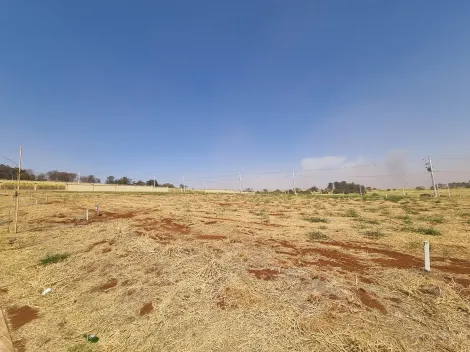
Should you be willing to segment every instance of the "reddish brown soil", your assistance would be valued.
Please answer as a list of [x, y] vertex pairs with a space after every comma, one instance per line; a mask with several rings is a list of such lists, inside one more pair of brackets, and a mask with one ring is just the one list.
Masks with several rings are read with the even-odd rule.
[[105, 247], [102, 251], [102, 253], [108, 253], [112, 251], [112, 248], [108, 247], [106, 249]]
[[190, 232], [190, 228], [188, 226], [180, 224], [175, 223], [172, 219], [167, 218], [162, 220], [163, 225], [162, 227], [166, 230], [182, 234], [186, 234]]
[[118, 282], [115, 278], [112, 278], [102, 285], [100, 286], [98, 286], [93, 289], [92, 288], [92, 292], [105, 292], [116, 286]]
[[4, 287], [6, 288], [0, 288], [0, 294], [4, 294], [8, 293], [8, 288]]
[[140, 310], [139, 315], [142, 316], [148, 314], [152, 311], [153, 311], [154, 307], [153, 308], [152, 302], [147, 302], [149, 303], [144, 304]]
[[[370, 261], [383, 267], [400, 268], [419, 268], [423, 267], [423, 260], [408, 254], [390, 250], [385, 248], [377, 248], [381, 245], [370, 246], [368, 243], [358, 242], [347, 242], [323, 241], [317, 243], [328, 246], [338, 247], [342, 249], [358, 251], [381, 255], [383, 258], [372, 258], [364, 262], [354, 255], [346, 252], [322, 247], [307, 247], [299, 248], [294, 244], [286, 241], [272, 240], [266, 241], [272, 243], [276, 253], [292, 256], [302, 256], [313, 253], [329, 259], [320, 258], [315, 261], [305, 260], [300, 261], [305, 265], [314, 265], [319, 266], [326, 265], [341, 268], [348, 271], [362, 272], [370, 267]], [[451, 264], [447, 265], [434, 264], [433, 268], [446, 272], [458, 274], [470, 274], [470, 261], [453, 258], [446, 258], [435, 257], [433, 262], [444, 262]], [[291, 251], [278, 251], [279, 247], [287, 248]], [[361, 281], [367, 283], [374, 283], [366, 281], [368, 278], [361, 278]], [[258, 241], [254, 241], [258, 244], [266, 244], [266, 242]]]
[[168, 218], [164, 218], [164, 219], [160, 221], [156, 219], [151, 218], [147, 218], [140, 221], [140, 222], [137, 226], [145, 230], [146, 231], [163, 230], [174, 233], [183, 234], [187, 234], [190, 232], [190, 228], [186, 225], [175, 223], [172, 219]]
[[382, 313], [386, 315], [387, 311], [383, 305], [376, 299], [370, 296], [364, 289], [360, 288], [359, 288], [356, 292], [361, 302], [365, 305], [370, 308], [379, 310]]
[[273, 280], [279, 273], [277, 270], [267, 269], [249, 269], [248, 272], [255, 275], [258, 279], [269, 280]]
[[206, 221], [208, 222], [204, 222], [204, 224], [208, 225], [215, 224], [218, 222], [216, 221]]
[[20, 307], [11, 307], [7, 309], [7, 315], [9, 319], [11, 326], [13, 330], [17, 330], [24, 325], [38, 318], [38, 310], [29, 306], [24, 306]]
[[195, 237], [199, 239], [216, 240], [226, 239], [227, 238], [226, 236], [218, 235], [198, 235], [200, 236]]
[[337, 295], [333, 294], [329, 294], [328, 297], [329, 298], [333, 300], [338, 300], [339, 298]]

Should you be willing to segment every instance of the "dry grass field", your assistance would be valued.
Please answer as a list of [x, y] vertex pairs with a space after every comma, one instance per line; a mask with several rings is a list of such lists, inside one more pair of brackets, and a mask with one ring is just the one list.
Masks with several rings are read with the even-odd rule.
[[[0, 226], [0, 304], [6, 314], [17, 351], [355, 351], [470, 351], [470, 198], [371, 197], [367, 198], [249, 195], [197, 194], [70, 194], [50, 193], [46, 204], [44, 193], [21, 200], [19, 231], [17, 235], [8, 234], [5, 222]], [[423, 240], [431, 242], [431, 273], [423, 272]], [[96, 202], [100, 204], [100, 217], [91, 210], [89, 221], [84, 220], [85, 208], [93, 209]], [[0, 208], [7, 209], [12, 197], [0, 195]], [[96, 334], [100, 339], [95, 343], [88, 343], [82, 334]], [[53, 289], [49, 295], [40, 295], [46, 287]]]

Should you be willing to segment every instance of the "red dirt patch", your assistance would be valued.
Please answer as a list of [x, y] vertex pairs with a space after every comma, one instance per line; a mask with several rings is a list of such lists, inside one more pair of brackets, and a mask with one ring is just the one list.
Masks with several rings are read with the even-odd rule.
[[218, 235], [200, 235], [195, 238], [201, 239], [214, 240], [220, 240], [228, 238], [226, 236]]
[[108, 247], [106, 249], [105, 247], [102, 251], [102, 253], [108, 253], [112, 251], [112, 248]]
[[364, 289], [360, 288], [356, 291], [356, 292], [361, 302], [366, 306], [370, 308], [379, 310], [382, 313], [386, 315], [387, 311], [383, 305], [376, 299], [370, 296]]
[[38, 310], [29, 306], [23, 306], [21, 307], [12, 307], [7, 309], [7, 314], [11, 324], [13, 330], [17, 330], [24, 325], [38, 318]]
[[5, 294], [8, 293], [8, 288], [4, 287], [6, 288], [0, 288], [0, 292], [1, 294]]
[[142, 316], [150, 313], [154, 309], [152, 303], [153, 302], [149, 302], [145, 304], [144, 304], [140, 310], [139, 315]]
[[180, 224], [175, 223], [172, 219], [166, 218], [162, 220], [163, 226], [164, 229], [167, 230], [178, 233], [185, 234], [189, 233], [190, 232], [190, 228], [188, 226]]
[[117, 279], [113, 278], [112, 278], [102, 285], [100, 286], [95, 287], [91, 292], [105, 292], [116, 286], [118, 282]]
[[258, 279], [269, 280], [273, 280], [278, 274], [279, 276], [279, 271], [270, 269], [248, 269], [247, 271], [252, 274], [254, 274]]

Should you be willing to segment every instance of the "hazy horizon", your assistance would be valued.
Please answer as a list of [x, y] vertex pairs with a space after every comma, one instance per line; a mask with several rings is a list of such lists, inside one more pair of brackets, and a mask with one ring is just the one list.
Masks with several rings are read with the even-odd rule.
[[[109, 1], [69, 3], [46, 1], [36, 3], [4, 2], [0, 12], [0, 119], [1, 125], [0, 154], [16, 161], [19, 145], [24, 149], [24, 167], [41, 173], [53, 169], [97, 176], [103, 181], [110, 175], [146, 181], [156, 176], [158, 182], [185, 183], [190, 187], [203, 188], [205, 182], [218, 188], [239, 188], [238, 173], [243, 174], [244, 187], [259, 189], [292, 188], [292, 170], [297, 174], [296, 185], [300, 188], [315, 186], [322, 188], [330, 181], [348, 181], [381, 188], [429, 186], [431, 182], [422, 159], [432, 155], [437, 182], [470, 181], [470, 117], [470, 48], [467, 44], [470, 31], [470, 3], [463, 1], [448, 3], [437, 1], [354, 2], [266, 1], [178, 3], [158, 4], [147, 2], [131, 5]], [[307, 171], [317, 169], [335, 169], [330, 171]]]

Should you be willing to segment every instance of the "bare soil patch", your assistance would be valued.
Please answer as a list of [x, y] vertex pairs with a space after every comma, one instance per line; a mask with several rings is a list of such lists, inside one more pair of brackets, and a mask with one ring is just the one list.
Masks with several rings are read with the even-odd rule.
[[19, 307], [11, 307], [7, 309], [7, 315], [13, 330], [17, 330], [26, 324], [38, 318], [38, 309], [33, 308], [27, 305]]

